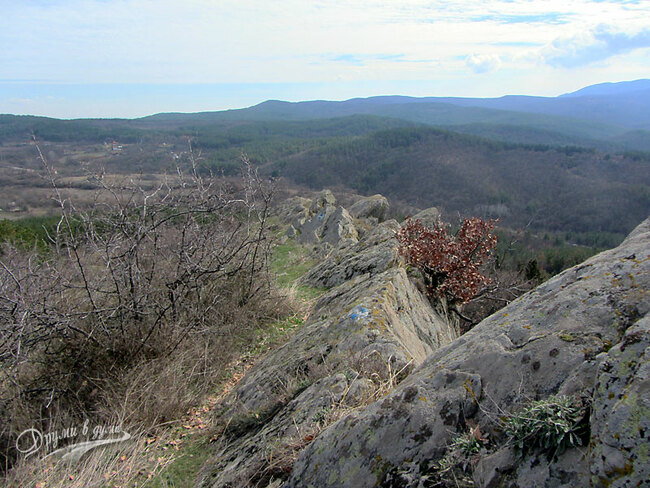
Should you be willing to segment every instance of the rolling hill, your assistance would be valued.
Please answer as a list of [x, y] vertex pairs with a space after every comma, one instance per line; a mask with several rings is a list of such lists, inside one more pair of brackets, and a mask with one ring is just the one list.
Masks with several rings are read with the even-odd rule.
[[[366, 116], [375, 117], [367, 125], [378, 129], [415, 124], [422, 124], [480, 136], [499, 141], [533, 144], [574, 145], [608, 151], [649, 150], [650, 144], [650, 79], [637, 81], [594, 85], [559, 97], [506, 96], [498, 98], [469, 98], [384, 96], [337, 101], [308, 101], [295, 103], [272, 100], [247, 108], [214, 112], [186, 113], [162, 113], [138, 119], [94, 119], [60, 120], [41, 117], [0, 115], [0, 142], [14, 138], [27, 138], [32, 131], [49, 140], [72, 140], [76, 137], [87, 140], [120, 139], [127, 141], [171, 135], [240, 130], [242, 124], [255, 125], [263, 122], [266, 131], [277, 132], [273, 124]], [[325, 137], [341, 133], [335, 122], [322, 125], [316, 132]], [[302, 133], [299, 124], [294, 124], [293, 129]], [[394, 120], [380, 122], [377, 118], [389, 118]], [[257, 132], [256, 127], [246, 132]]]
[[650, 213], [650, 159], [606, 155], [587, 149], [505, 144], [430, 128], [403, 128], [379, 132], [348, 141], [337, 142], [292, 155], [266, 167], [272, 173], [315, 188], [330, 187], [348, 187], [365, 194], [380, 193], [418, 207], [440, 206], [449, 214], [478, 215], [486, 217], [500, 217], [504, 225], [556, 230], [569, 228], [577, 232], [600, 231], [624, 233]]
[[[650, 136], [650, 79], [637, 81], [596, 85], [556, 97], [508, 96], [497, 98], [470, 98], [385, 96], [353, 99], [340, 102], [326, 101], [287, 102], [272, 100], [244, 109], [192, 114], [159, 114], [141, 119], [141, 123], [153, 125], [165, 123], [178, 126], [189, 123], [198, 124], [233, 121], [296, 121], [340, 117], [362, 114], [395, 118], [480, 135], [502, 141], [549, 144], [570, 144], [609, 150], [646, 150], [645, 135]], [[639, 130], [645, 136], [639, 139]]]
[[[380, 193], [418, 207], [441, 206], [450, 214], [498, 216], [505, 225], [564, 231], [626, 233], [650, 212], [650, 153], [650, 121], [650, 80], [596, 85], [554, 98], [511, 96], [492, 99], [462, 98], [421, 98], [390, 96], [354, 99], [340, 102], [316, 101], [293, 103], [272, 100], [245, 109], [189, 114], [166, 113], [138, 119], [94, 119], [60, 120], [42, 117], [0, 115], [0, 143], [29, 141], [33, 133], [39, 140], [56, 144], [98, 144], [113, 140], [129, 145], [124, 152], [102, 156], [108, 171], [165, 170], [177, 164], [177, 159], [186, 149], [189, 136], [201, 154], [201, 168], [235, 175], [242, 152], [270, 176], [279, 176], [314, 188], [341, 187], [364, 193]], [[7, 164], [19, 165], [19, 150], [6, 158]], [[61, 156], [71, 168], [77, 163], [66, 160], [66, 149], [60, 150]]]

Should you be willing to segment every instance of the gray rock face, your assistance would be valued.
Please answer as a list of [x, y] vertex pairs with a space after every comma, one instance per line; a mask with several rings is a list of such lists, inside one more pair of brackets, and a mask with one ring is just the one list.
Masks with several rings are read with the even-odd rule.
[[650, 319], [647, 315], [633, 326], [627, 329], [622, 341], [605, 354], [600, 354], [597, 381], [594, 396], [594, 406], [591, 419], [592, 437], [594, 448], [589, 459], [593, 485], [617, 487], [640, 486], [639, 482], [650, 480], [650, 465], [648, 435], [650, 430]]
[[419, 212], [415, 215], [411, 217], [411, 221], [420, 220], [422, 224], [428, 227], [433, 227], [440, 222], [440, 212], [436, 207], [432, 207], [423, 210]]
[[330, 206], [335, 206], [337, 203], [336, 199], [331, 191], [326, 189], [322, 191], [319, 195], [313, 202], [310, 208], [310, 213], [317, 213], [323, 209]]
[[342, 410], [342, 398], [348, 408], [357, 406], [381, 386], [398, 381], [437, 348], [457, 338], [457, 328], [450, 325], [433, 310], [427, 300], [410, 281], [402, 267], [392, 267], [379, 274], [358, 276], [332, 289], [317, 302], [308, 321], [289, 342], [262, 360], [247, 373], [224, 404], [221, 413], [222, 422], [227, 425], [221, 446], [210, 469], [211, 477], [203, 485], [216, 487], [235, 486], [265, 486], [286, 474], [272, 461], [292, 446], [304, 447], [313, 435], [324, 412], [329, 415]]
[[391, 220], [377, 226], [359, 242], [351, 246], [333, 251], [329, 256], [305, 275], [301, 281], [310, 286], [330, 288], [341, 284], [355, 277], [367, 274], [371, 276], [380, 273], [397, 264], [398, 258], [398, 243], [395, 236], [400, 227], [395, 220]]
[[304, 197], [295, 196], [290, 198], [279, 204], [275, 212], [283, 222], [288, 224], [300, 219], [306, 219], [308, 215], [312, 200]]
[[282, 478], [286, 462], [292, 448], [300, 448], [305, 438], [317, 432], [319, 416], [349, 396], [350, 386], [345, 374], [335, 374], [321, 379], [310, 385], [302, 392], [296, 391], [295, 396], [272, 413], [265, 413], [260, 419], [252, 417], [254, 424], [246, 426], [247, 432], [241, 432], [236, 423], [242, 418], [232, 417], [235, 427], [220, 440], [214, 463], [210, 468], [211, 476], [205, 479], [203, 486], [227, 487], [272, 486], [274, 481]]
[[343, 246], [356, 243], [359, 237], [352, 218], [345, 208], [336, 205], [336, 200], [330, 190], [324, 190], [306, 209], [306, 202], [302, 201], [296, 203], [286, 215], [294, 216], [286, 235], [294, 238], [299, 242], [312, 244], [327, 243], [336, 246]]
[[358, 242], [358, 234], [351, 217], [347, 210], [342, 207], [338, 207], [330, 214], [326, 214], [326, 218], [323, 219], [323, 223], [315, 233], [321, 242], [326, 242], [335, 245], [349, 245]]
[[511, 447], [506, 447], [478, 461], [473, 474], [474, 481], [477, 486], [485, 488], [495, 488], [499, 485], [500, 477], [513, 471], [516, 463], [514, 451]]
[[497, 444], [502, 437], [498, 417], [534, 399], [542, 399], [554, 394], [579, 395], [593, 399], [590, 449], [570, 449], [553, 461], [543, 455], [530, 454], [511, 468], [505, 455], [486, 457], [474, 479], [482, 486], [570, 487], [585, 486], [644, 486], [648, 479], [648, 425], [650, 402], [648, 354], [650, 343], [647, 314], [650, 306], [650, 218], [640, 225], [618, 248], [600, 254], [564, 272], [508, 305], [450, 344], [432, 353], [421, 366], [391, 393], [362, 410], [355, 411], [328, 428], [302, 452], [285, 487], [381, 487], [389, 473], [401, 470], [407, 483], [399, 486], [418, 486], [430, 465], [444, 455], [449, 439], [465, 429], [466, 420], [472, 418]]
[[384, 222], [389, 206], [388, 200], [382, 195], [377, 194], [372, 196], [363, 198], [353, 204], [349, 209], [350, 214], [355, 218], [376, 219], [377, 222]]

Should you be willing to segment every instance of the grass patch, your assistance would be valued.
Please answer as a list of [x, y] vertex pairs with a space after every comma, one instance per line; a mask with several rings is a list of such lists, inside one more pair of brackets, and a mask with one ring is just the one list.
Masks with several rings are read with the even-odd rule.
[[318, 263], [318, 260], [311, 255], [309, 248], [290, 239], [284, 243], [277, 245], [273, 251], [270, 264], [271, 271], [276, 278], [277, 285], [281, 288], [291, 288], [296, 297], [302, 300], [309, 301], [319, 297], [327, 290], [323, 288], [317, 288], [304, 285], [297, 283], [299, 279]]
[[196, 486], [197, 482], [197, 477], [201, 468], [210, 455], [211, 451], [210, 447], [207, 443], [206, 439], [202, 439], [187, 445], [183, 448], [182, 453], [178, 456], [164, 469], [155, 477], [151, 481], [151, 488], [188, 488]]
[[302, 276], [314, 266], [317, 264], [317, 260], [311, 256], [308, 249], [292, 240], [287, 240], [285, 243], [277, 245], [274, 249], [271, 261], [271, 270], [276, 277], [278, 285], [282, 287], [290, 287]]
[[293, 331], [304, 323], [304, 318], [298, 313], [293, 315], [272, 323], [259, 330], [259, 334], [256, 340], [251, 342], [251, 346], [246, 355], [255, 357], [264, 353], [278, 344], [283, 342]]
[[[50, 458], [42, 459], [38, 458], [22, 459], [4, 478], [0, 484], [8, 488], [76, 488], [99, 487], [104, 488], [142, 486], [150, 486], [160, 473], [166, 470], [168, 465], [173, 462], [169, 446], [170, 437], [160, 437], [154, 440], [143, 434], [136, 434], [131, 440], [111, 446], [94, 448], [77, 463], [70, 463], [65, 460]], [[192, 486], [189, 484], [169, 484], [153, 486]]]

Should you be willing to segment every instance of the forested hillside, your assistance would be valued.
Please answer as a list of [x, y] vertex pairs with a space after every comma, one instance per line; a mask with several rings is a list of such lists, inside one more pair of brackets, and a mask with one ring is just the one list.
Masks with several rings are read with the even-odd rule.
[[[206, 125], [250, 121], [306, 121], [363, 114], [385, 117], [491, 137], [501, 141], [514, 142], [537, 142], [545, 144], [576, 144], [604, 149], [641, 149], [632, 141], [615, 141], [613, 137], [623, 138], [632, 128], [608, 122], [606, 117], [582, 119], [563, 114], [531, 113], [516, 110], [508, 104], [506, 109], [467, 105], [474, 99], [441, 99], [401, 97], [373, 97], [339, 102], [316, 101], [293, 103], [278, 101], [268, 101], [246, 109], [190, 114], [160, 114], [139, 120], [153, 127], [162, 124], [170, 125], [191, 124]], [[521, 131], [536, 133], [534, 140]], [[498, 133], [485, 131], [485, 127], [498, 129]]]
[[78, 177], [90, 169], [104, 168], [108, 173], [172, 173], [192, 145], [198, 171], [236, 175], [242, 153], [269, 177], [283, 177], [289, 182], [317, 188], [333, 187], [365, 194], [378, 192], [414, 207], [440, 206], [446, 213], [501, 218], [502, 225], [548, 231], [613, 233], [622, 237], [650, 212], [650, 127], [646, 112], [650, 82], [646, 81], [598, 85], [556, 98], [510, 96], [490, 99], [383, 96], [337, 102], [313, 101], [296, 103], [269, 101], [245, 109], [189, 114], [164, 113], [138, 119], [93, 119], [61, 120], [43, 117], [0, 115], [0, 172], [5, 181], [5, 197], [0, 198], [0, 208], [15, 211], [34, 206], [25, 200], [25, 188], [39, 184], [30, 174], [41, 167], [30, 144], [39, 140], [51, 161], [65, 176]]
[[650, 208], [650, 176], [648, 159], [606, 155], [587, 149], [502, 144], [434, 129], [396, 129], [380, 132], [348, 142], [337, 142], [283, 159], [272, 167], [276, 174], [313, 187], [349, 186], [363, 193], [381, 193], [419, 207], [434, 205], [443, 207], [447, 212], [499, 217], [505, 225], [523, 226], [531, 221], [534, 228], [624, 232], [646, 216]]

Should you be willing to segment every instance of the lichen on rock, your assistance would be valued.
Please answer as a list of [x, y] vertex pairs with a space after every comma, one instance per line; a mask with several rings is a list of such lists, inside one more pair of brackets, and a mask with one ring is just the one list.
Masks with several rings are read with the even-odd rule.
[[[437, 486], [458, 486], [441, 475], [440, 463], [449, 452], [451, 440], [466, 432], [481, 432], [481, 450], [466, 460], [462, 482], [481, 487], [516, 486], [544, 487], [611, 486], [642, 486], [649, 479], [648, 432], [650, 413], [650, 334], [647, 314], [650, 309], [650, 218], [640, 225], [619, 247], [602, 253], [554, 277], [486, 319], [460, 338], [457, 325], [445, 312], [444, 303], [434, 308], [427, 297], [414, 285], [397, 258], [396, 221], [371, 226], [357, 243], [346, 230], [349, 214], [326, 192], [309, 204], [301, 200], [291, 207], [294, 238], [324, 245], [331, 238], [329, 255], [303, 278], [303, 283], [330, 288], [314, 305], [309, 319], [287, 344], [268, 355], [250, 370], [223, 404], [220, 417], [226, 425], [239, 418], [241, 428], [234, 437], [225, 429], [204, 485], [219, 488], [228, 486], [339, 487], [424, 487], [435, 478]], [[588, 424], [584, 449], [518, 451], [504, 432], [504, 419], [537, 400], [572, 397], [585, 405], [580, 421]], [[431, 209], [419, 216], [432, 222], [439, 218], [439, 211]], [[321, 223], [337, 222], [335, 229]]]
[[[648, 416], [649, 394], [647, 349], [649, 342], [646, 316], [650, 307], [650, 219], [639, 226], [618, 248], [599, 254], [581, 265], [565, 271], [486, 319], [465, 335], [433, 353], [389, 395], [360, 411], [354, 412], [321, 434], [298, 458], [286, 487], [316, 486], [363, 487], [383, 486], [389, 474], [401, 471], [403, 480], [414, 480], [406, 486], [418, 487], [432, 461], [442, 458], [452, 435], [463, 430], [469, 418], [492, 438], [495, 449], [502, 449], [499, 417], [532, 399], [545, 398], [555, 394], [585, 396], [592, 400], [590, 451], [569, 449], [555, 460], [531, 453], [510, 469], [499, 471], [494, 464], [501, 458], [486, 456], [475, 479], [479, 486], [618, 486], [641, 486], [648, 480]], [[561, 339], [571, 334], [571, 342]]]

